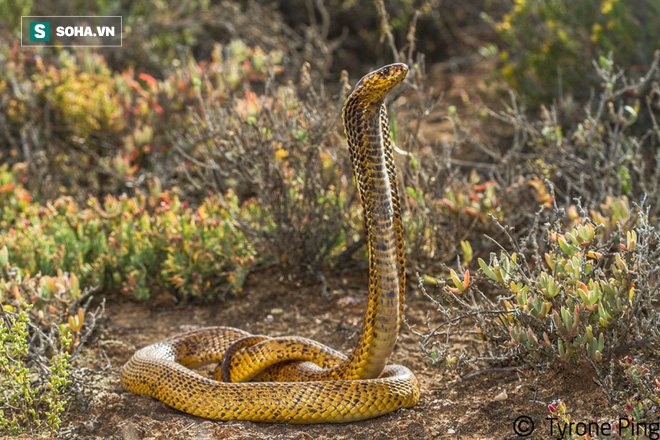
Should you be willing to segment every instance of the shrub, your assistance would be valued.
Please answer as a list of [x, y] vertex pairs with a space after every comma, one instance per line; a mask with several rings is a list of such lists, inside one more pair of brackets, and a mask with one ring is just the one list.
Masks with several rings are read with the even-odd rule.
[[[590, 365], [604, 390], [613, 396], [614, 365], [627, 354], [660, 337], [655, 323], [660, 317], [654, 305], [660, 267], [657, 263], [660, 235], [650, 223], [647, 214], [642, 208], [630, 209], [626, 199], [610, 199], [609, 203], [587, 215], [586, 211], [574, 206], [569, 209], [569, 219], [561, 217], [549, 227], [539, 226], [521, 241], [510, 238], [514, 252], [501, 251], [499, 255], [491, 254], [489, 263], [479, 258], [480, 273], [497, 286], [497, 299], [493, 300], [472, 283], [468, 270], [463, 277], [452, 272], [451, 284], [429, 277], [425, 279], [443, 287], [442, 299], [436, 303], [444, 321], [425, 337], [423, 344], [432, 361], [453, 367], [481, 359], [501, 360], [517, 358], [521, 361], [546, 365], [556, 360]], [[473, 331], [486, 343], [476, 354], [450, 352], [447, 343], [435, 340], [439, 330], [474, 321]], [[462, 329], [450, 333], [461, 334]]]
[[81, 289], [77, 276], [60, 272], [55, 276], [32, 275], [26, 271], [9, 265], [10, 258], [6, 246], [0, 249], [0, 382], [2, 386], [0, 393], [0, 433], [14, 435], [22, 433], [53, 435], [57, 433], [71, 397], [67, 391], [75, 377], [71, 362], [93, 330], [102, 308], [93, 313], [87, 313], [90, 290]]
[[125, 295], [147, 300], [151, 288], [158, 286], [172, 290], [176, 296], [208, 299], [240, 290], [248, 270], [254, 263], [255, 252], [234, 224], [235, 216], [248, 221], [254, 208], [249, 202], [239, 206], [239, 200], [230, 191], [224, 197], [208, 196], [197, 209], [180, 200], [175, 190], [163, 191], [154, 182], [149, 194], [139, 193], [135, 196], [107, 196], [102, 202], [92, 196], [83, 207], [69, 197], [62, 197], [42, 205], [33, 202], [20, 183], [20, 166], [8, 171], [5, 165], [0, 181], [9, 181], [4, 186], [12, 190], [0, 191], [0, 246], [8, 247], [10, 263], [33, 273], [53, 276], [63, 269], [80, 279], [80, 284], [98, 286], [104, 291], [121, 290]]
[[[549, 251], [544, 254], [545, 268], [537, 263], [531, 271], [516, 255], [502, 252], [499, 258], [491, 254], [490, 264], [478, 259], [482, 272], [506, 290], [512, 300], [502, 300], [508, 313], [498, 318], [510, 335], [510, 344], [524, 347], [531, 352], [549, 354], [565, 361], [571, 359], [577, 361], [590, 359], [600, 363], [606, 355], [605, 365], [616, 350], [630, 342], [630, 332], [635, 325], [633, 316], [645, 316], [639, 324], [643, 327], [647, 326], [647, 298], [635, 299], [645, 277], [635, 271], [637, 238], [635, 229], [624, 231], [626, 239], [616, 238], [615, 242], [620, 243], [620, 250], [614, 251], [596, 240], [596, 233], [604, 224], [595, 224], [590, 218], [584, 218], [567, 231], [550, 230]], [[620, 220], [622, 225], [635, 220], [629, 217]], [[652, 229], [644, 235], [653, 240]], [[626, 323], [617, 331], [617, 322]], [[642, 334], [651, 329], [641, 329]]]
[[40, 381], [43, 385], [37, 387], [33, 383], [33, 371], [26, 366], [29, 350], [29, 339], [28, 326], [30, 319], [26, 311], [21, 311], [16, 314], [8, 312], [3, 313], [3, 324], [0, 328], [0, 349], [1, 361], [0, 374], [2, 378], [3, 390], [0, 401], [4, 410], [0, 410], [0, 432], [12, 435], [20, 434], [24, 429], [31, 427], [35, 430], [52, 434], [58, 431], [61, 421], [60, 417], [64, 410], [64, 388], [71, 383], [67, 379], [69, 375], [69, 355], [67, 351], [71, 343], [68, 332], [59, 336], [59, 351], [49, 360], [48, 375], [41, 374]]
[[13, 163], [27, 161], [31, 177], [26, 184], [39, 191], [42, 197], [53, 198], [62, 193], [69, 193], [81, 200], [89, 193], [96, 195], [115, 193], [137, 187], [149, 177], [155, 175], [167, 183], [176, 175], [177, 165], [172, 159], [169, 134], [174, 130], [190, 124], [186, 107], [226, 99], [230, 91], [245, 82], [263, 80], [267, 69], [272, 70], [282, 60], [279, 52], [265, 53], [259, 49], [249, 48], [238, 40], [223, 46], [215, 46], [210, 60], [198, 63], [191, 59], [160, 81], [145, 73], [138, 73], [131, 69], [120, 73], [112, 72], [101, 55], [81, 51], [74, 55], [64, 50], [57, 55], [37, 50], [18, 51], [17, 41], [10, 51], [7, 47], [0, 60], [0, 141], [3, 146], [5, 159]]
[[656, 158], [660, 141], [660, 133], [653, 122], [657, 117], [657, 85], [651, 85], [658, 76], [659, 53], [651, 66], [645, 81], [631, 84], [624, 72], [607, 59], [601, 59], [598, 71], [602, 81], [601, 88], [593, 106], [585, 106], [583, 114], [576, 105], [571, 106], [566, 103], [542, 111], [540, 117], [534, 118], [524, 115], [515, 101], [505, 110], [494, 114], [497, 119], [509, 125], [513, 130], [513, 144], [502, 159], [513, 164], [514, 174], [532, 175], [549, 180], [554, 184], [559, 205], [567, 206], [576, 198], [581, 198], [585, 204], [592, 206], [603, 203], [608, 196], [646, 197], [653, 215], [660, 206], [660, 201], [656, 186], [652, 184], [660, 173]]
[[[435, 200], [444, 198], [443, 185], [459, 176], [459, 170], [475, 168], [479, 173], [470, 180], [492, 186], [497, 193], [497, 200], [501, 205], [494, 216], [515, 229], [526, 224], [517, 217], [528, 210], [505, 204], [510, 189], [527, 182], [537, 194], [539, 205], [548, 203], [566, 207], [579, 197], [586, 206], [595, 206], [605, 202], [608, 197], [630, 197], [636, 200], [646, 197], [651, 216], [656, 216], [660, 200], [655, 182], [660, 174], [657, 158], [660, 133], [653, 121], [657, 120], [659, 91], [655, 82], [658, 77], [658, 57], [654, 60], [643, 82], [634, 82], [608, 58], [602, 58], [596, 70], [601, 80], [601, 86], [591, 105], [582, 106], [563, 99], [557, 105], [543, 108], [537, 116], [528, 115], [514, 92], [510, 93], [510, 101], [497, 110], [490, 109], [479, 100], [473, 105], [474, 97], [464, 96], [465, 106], [459, 113], [452, 105], [446, 113], [455, 134], [442, 152], [418, 157], [421, 170], [407, 179], [415, 185], [427, 186], [420, 191]], [[473, 203], [467, 187], [460, 203]], [[423, 140], [415, 140], [403, 142], [404, 149]], [[474, 115], [468, 119], [459, 115], [468, 111]], [[477, 161], [463, 159], [478, 156], [484, 158]], [[448, 162], [456, 165], [452, 167], [441, 166]], [[477, 107], [471, 111], [468, 105]]]
[[222, 194], [229, 190], [255, 206], [252, 220], [238, 224], [265, 260], [275, 261], [292, 268], [315, 271], [329, 258], [337, 255], [344, 245], [358, 240], [361, 228], [357, 199], [347, 154], [338, 147], [342, 144], [340, 118], [345, 91], [342, 96], [332, 96], [314, 86], [309, 77], [309, 64], [303, 68], [301, 86], [279, 85], [271, 77], [262, 93], [257, 93], [250, 88], [226, 101], [203, 106], [194, 119], [198, 122], [179, 132], [176, 145], [194, 187], [207, 192], [211, 182], [215, 191]]
[[598, 84], [599, 78], [595, 75], [590, 61], [613, 53], [618, 64], [634, 67], [636, 76], [643, 76], [651, 63], [654, 51], [658, 46], [656, 24], [660, 19], [660, 7], [657, 2], [650, 0], [590, 0], [577, 2], [564, 0], [550, 2], [539, 0], [515, 0], [511, 11], [495, 24], [496, 31], [504, 44], [504, 49], [500, 54], [502, 62], [501, 73], [510, 85], [537, 104], [554, 96], [570, 95], [581, 100], [588, 98], [591, 88]]

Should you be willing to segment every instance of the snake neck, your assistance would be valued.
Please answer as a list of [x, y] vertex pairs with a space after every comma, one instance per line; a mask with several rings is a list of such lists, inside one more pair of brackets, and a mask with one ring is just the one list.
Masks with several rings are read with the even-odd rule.
[[405, 284], [402, 226], [392, 148], [389, 132], [389, 122], [382, 100], [372, 103], [362, 102], [359, 93], [354, 100], [349, 99], [344, 108], [344, 123], [348, 141], [350, 155], [364, 212], [365, 226], [369, 257], [369, 290], [367, 311], [357, 346], [341, 367], [347, 379], [364, 379], [378, 377], [387, 363], [395, 344], [400, 326]]

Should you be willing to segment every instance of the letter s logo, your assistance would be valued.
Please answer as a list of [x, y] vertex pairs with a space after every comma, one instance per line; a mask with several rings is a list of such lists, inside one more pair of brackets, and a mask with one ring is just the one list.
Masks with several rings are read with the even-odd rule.
[[46, 34], [45, 33], [45, 25], [41, 24], [37, 24], [35, 27], [35, 36], [40, 39], [41, 39], [45, 38]]

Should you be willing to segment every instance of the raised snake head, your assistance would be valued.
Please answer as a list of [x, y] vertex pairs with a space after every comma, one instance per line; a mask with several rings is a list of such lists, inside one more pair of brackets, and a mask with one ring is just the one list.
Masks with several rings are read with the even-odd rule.
[[360, 106], [365, 108], [370, 107], [379, 107], [383, 100], [390, 90], [403, 81], [409, 70], [408, 66], [402, 63], [397, 63], [385, 66], [367, 74], [357, 83], [348, 100], [355, 99]]

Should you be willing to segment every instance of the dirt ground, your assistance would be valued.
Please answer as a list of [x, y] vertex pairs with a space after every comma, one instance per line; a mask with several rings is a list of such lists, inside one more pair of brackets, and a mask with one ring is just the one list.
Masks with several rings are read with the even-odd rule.
[[[147, 304], [121, 300], [108, 303], [98, 337], [83, 352], [79, 361], [84, 367], [84, 384], [74, 417], [63, 426], [63, 437], [70, 438], [148, 439], [152, 438], [185, 439], [511, 439], [521, 438], [513, 429], [514, 420], [521, 416], [531, 417], [537, 427], [529, 438], [551, 438], [548, 404], [556, 399], [564, 399], [575, 420], [591, 421], [595, 418], [614, 414], [600, 388], [587, 375], [575, 372], [519, 370], [508, 368], [487, 371], [465, 380], [446, 374], [428, 364], [419, 347], [420, 340], [407, 326], [403, 327], [391, 362], [408, 366], [420, 380], [422, 392], [419, 404], [413, 408], [398, 411], [376, 419], [349, 424], [293, 426], [244, 422], [214, 422], [181, 413], [152, 398], [124, 392], [119, 382], [119, 370], [136, 349], [181, 332], [204, 326], [226, 325], [273, 336], [296, 335], [311, 338], [347, 353], [356, 342], [366, 304], [366, 265], [328, 279], [330, 299], [322, 298], [320, 285], [297, 286], [287, 280], [275, 269], [251, 274], [242, 294], [220, 303], [208, 305], [176, 305], [166, 293], [159, 294]], [[437, 70], [433, 74], [437, 90], [446, 90], [444, 104], [461, 105], [465, 90], [473, 97], [486, 88], [484, 81], [492, 71], [492, 64], [481, 63], [460, 73]], [[421, 296], [414, 285], [410, 285], [406, 316], [409, 323], [422, 331], [427, 313], [432, 312], [430, 301]], [[432, 115], [425, 122], [424, 132], [433, 140], [440, 140], [451, 133], [451, 127], [445, 119]]]
[[[547, 406], [553, 399], [563, 398], [570, 409], [578, 409], [587, 417], [597, 416], [608, 405], [597, 385], [578, 374], [564, 375], [556, 371], [538, 374], [530, 370], [491, 371], [466, 380], [443, 374], [424, 360], [418, 345], [419, 339], [404, 325], [392, 361], [411, 368], [421, 382], [421, 399], [417, 407], [398, 411], [376, 419], [349, 424], [294, 426], [245, 422], [218, 422], [205, 420], [179, 412], [154, 399], [125, 392], [119, 382], [119, 369], [136, 349], [181, 332], [202, 326], [225, 325], [242, 328], [254, 333], [276, 336], [299, 335], [312, 338], [347, 352], [356, 341], [366, 303], [366, 277], [355, 272], [330, 280], [330, 300], [321, 299], [320, 286], [296, 286], [278, 278], [277, 271], [268, 271], [251, 276], [244, 292], [245, 298], [237, 297], [218, 304], [199, 306], [173, 304], [166, 294], [149, 304], [121, 301], [107, 304], [106, 318], [96, 343], [85, 350], [81, 360], [87, 367], [84, 394], [91, 397], [89, 406], [78, 411], [63, 433], [67, 438], [145, 439], [149, 438], [192, 439], [220, 438], [235, 439], [487, 439], [518, 438], [512, 429], [513, 420], [522, 415], [533, 417], [541, 434], [530, 438], [546, 438]], [[422, 326], [429, 306], [429, 301], [415, 295], [413, 288], [406, 313], [410, 325]]]

